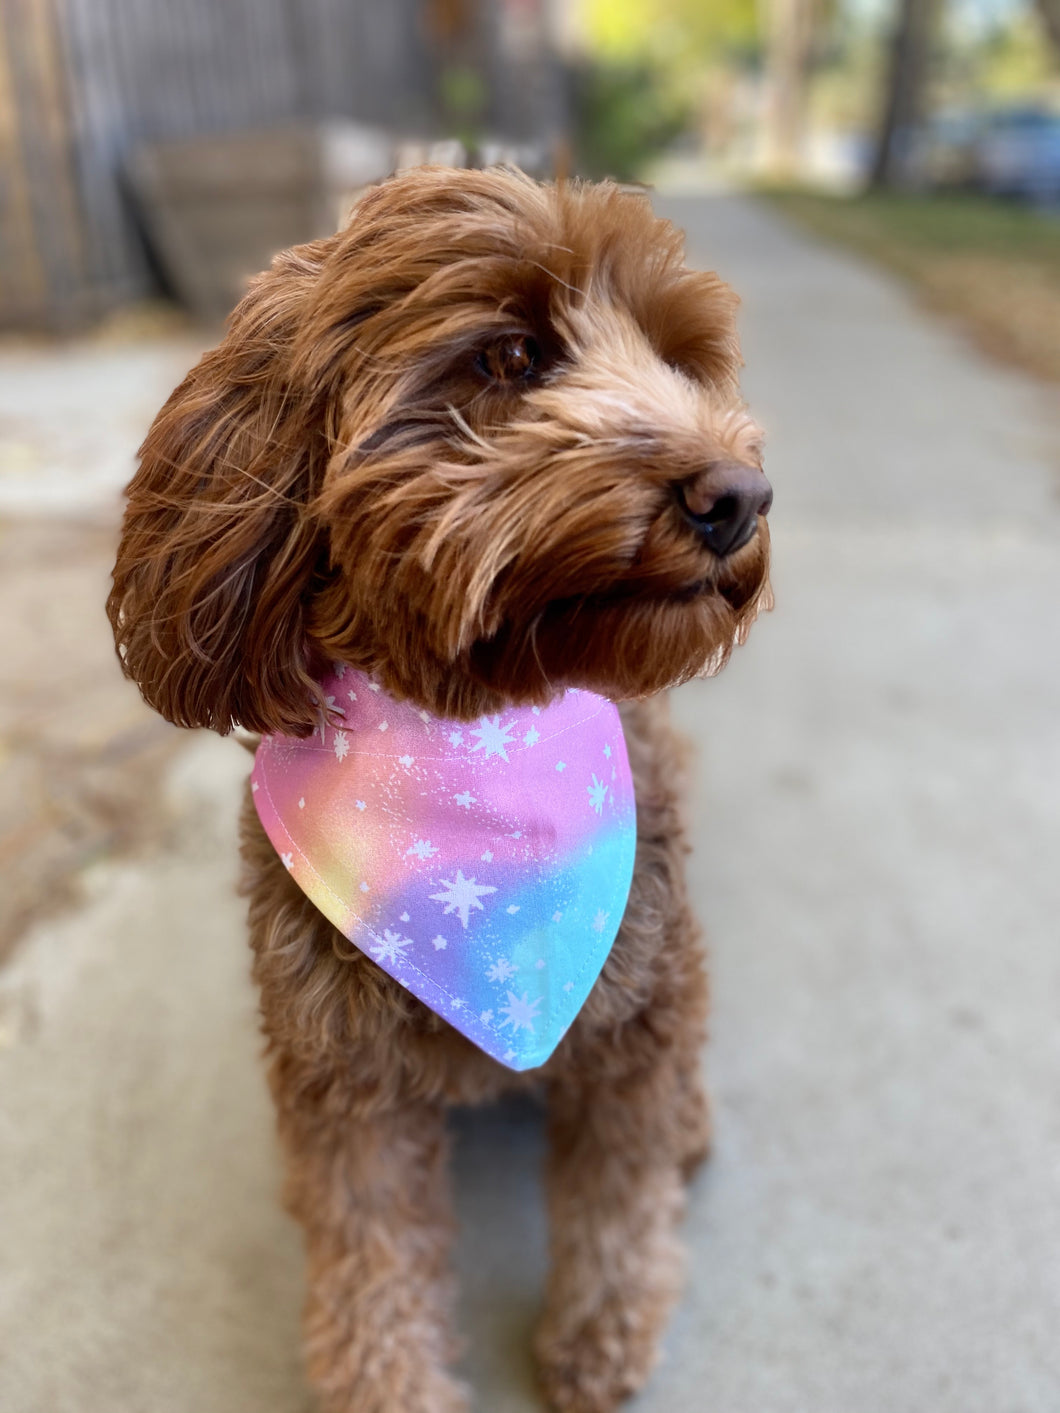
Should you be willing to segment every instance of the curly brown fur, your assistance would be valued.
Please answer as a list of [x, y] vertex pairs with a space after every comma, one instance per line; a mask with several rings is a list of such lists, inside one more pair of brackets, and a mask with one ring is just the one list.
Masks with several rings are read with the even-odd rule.
[[688, 497], [712, 465], [758, 466], [761, 437], [740, 401], [733, 297], [717, 277], [684, 267], [680, 236], [638, 199], [609, 186], [541, 186], [512, 173], [421, 169], [387, 181], [364, 199], [346, 231], [280, 255], [234, 313], [226, 338], [184, 380], [154, 422], [133, 481], [109, 608], [124, 666], [152, 705], [176, 723], [307, 735], [320, 721], [319, 669], [338, 658], [374, 675], [389, 692], [442, 715], [470, 719], [512, 703], [545, 705], [571, 684], [627, 702], [622, 709], [638, 801], [636, 868], [624, 921], [600, 979], [560, 1047], [541, 1070], [515, 1076], [481, 1053], [341, 937], [290, 880], [247, 802], [242, 825], [245, 880], [272, 1086], [288, 1161], [290, 1206], [306, 1230], [309, 1277], [305, 1340], [311, 1378], [328, 1413], [447, 1413], [467, 1405], [448, 1368], [453, 1346], [444, 1106], [487, 1100], [514, 1086], [538, 1086], [550, 1105], [552, 1266], [537, 1346], [544, 1387], [554, 1409], [605, 1413], [644, 1381], [681, 1275], [675, 1233], [685, 1178], [707, 1150], [709, 1124], [698, 1071], [707, 989], [684, 885], [679, 753], [659, 690], [721, 666], [769, 599], [766, 521], [733, 553], [714, 554], [690, 522]]

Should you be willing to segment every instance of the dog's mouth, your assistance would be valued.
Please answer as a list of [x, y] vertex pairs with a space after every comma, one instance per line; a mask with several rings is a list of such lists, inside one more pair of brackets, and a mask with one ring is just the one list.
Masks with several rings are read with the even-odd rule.
[[718, 580], [716, 576], [706, 576], [675, 589], [664, 597], [673, 604], [694, 604], [707, 598], [716, 597], [722, 599], [733, 610], [739, 612], [754, 598], [761, 588], [761, 576], [757, 575], [752, 578]]
[[661, 572], [632, 574], [594, 592], [556, 596], [535, 617], [536, 626], [592, 622], [598, 617], [612, 624], [628, 612], [638, 616], [658, 614], [659, 631], [666, 632], [665, 624], [675, 624], [686, 609], [696, 616], [711, 605], [727, 620], [738, 619], [757, 605], [757, 612], [772, 606], [768, 590], [768, 538], [756, 537], [730, 560], [719, 561], [712, 556], [713, 563], [693, 577], [672, 577]]
[[511, 680], [522, 683], [538, 676], [544, 685], [580, 686], [617, 700], [645, 697], [690, 678], [719, 670], [734, 646], [744, 641], [755, 619], [773, 605], [768, 582], [768, 557], [763, 548], [743, 560], [741, 574], [701, 574], [677, 584], [622, 582], [596, 593], [555, 598], [528, 622], [506, 621], [497, 634], [473, 647], [469, 660], [476, 678], [504, 689]]
[[767, 577], [768, 557], [768, 532], [763, 528], [730, 556], [720, 559], [711, 553], [705, 565], [701, 554], [694, 555], [699, 564], [689, 564], [685, 555], [677, 555], [671, 564], [638, 559], [623, 576], [606, 586], [591, 592], [558, 596], [549, 602], [544, 612], [549, 615], [579, 611], [612, 610], [638, 606], [693, 606], [710, 599], [718, 599], [735, 612], [740, 612], [760, 593]]
[[665, 597], [676, 604], [691, 604], [702, 598], [721, 593], [731, 604], [731, 599], [729, 595], [723, 593], [713, 579], [703, 578], [676, 589]]
[[638, 566], [630, 580], [621, 582], [612, 590], [598, 597], [610, 604], [639, 600], [681, 606], [692, 606], [713, 598], [722, 600], [733, 610], [739, 612], [760, 593], [768, 571], [768, 532], [763, 517], [750, 537], [728, 556], [720, 557], [710, 553], [705, 564], [701, 553], [695, 554], [696, 564], [689, 564], [684, 554], [675, 556], [675, 563], [661, 570]]
[[722, 597], [731, 607], [740, 608], [748, 596], [735, 585], [721, 586], [714, 577], [704, 576], [698, 579], [672, 587], [645, 589], [641, 586], [620, 584], [611, 590], [579, 598], [558, 601], [549, 608], [563, 610], [578, 604], [588, 609], [611, 609], [638, 604], [691, 605], [711, 597]]

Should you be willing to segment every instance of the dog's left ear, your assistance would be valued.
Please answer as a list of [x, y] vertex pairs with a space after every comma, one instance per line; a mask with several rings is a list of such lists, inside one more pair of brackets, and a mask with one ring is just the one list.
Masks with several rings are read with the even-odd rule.
[[139, 470], [128, 487], [128, 503], [107, 607], [124, 672], [137, 682], [146, 701], [174, 724], [228, 732], [236, 723], [252, 731], [308, 735], [318, 719], [320, 694], [311, 677], [303, 614], [308, 591], [326, 550], [308, 507], [320, 484], [327, 454], [324, 426], [325, 389], [307, 385], [290, 353], [307, 305], [335, 237], [285, 251], [254, 284], [231, 318], [225, 339], [191, 371], [158, 414], [141, 449]]

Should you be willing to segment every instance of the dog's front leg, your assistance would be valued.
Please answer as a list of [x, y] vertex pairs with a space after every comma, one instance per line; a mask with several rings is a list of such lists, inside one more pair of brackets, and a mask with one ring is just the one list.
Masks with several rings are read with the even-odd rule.
[[326, 1413], [461, 1413], [468, 1407], [464, 1390], [445, 1370], [454, 1347], [451, 1329], [453, 1294], [447, 1259], [452, 1231], [446, 1141], [441, 1108], [361, 1092], [349, 1069], [327, 1075], [303, 1072], [280, 1061], [272, 1069], [273, 1088], [280, 1105], [280, 1132], [288, 1155], [288, 1204], [306, 1232], [308, 1289], [304, 1326], [308, 1374]]
[[[708, 1118], [695, 1049], [682, 1056], [678, 1047], [660, 1040], [655, 1060], [636, 1070], [624, 1070], [616, 1063], [608, 1074], [558, 1079], [550, 1093], [550, 1150], [548, 1180], [552, 1257], [545, 1310], [536, 1345], [544, 1386], [553, 1407], [566, 1413], [608, 1413], [642, 1385], [655, 1361], [660, 1332], [680, 1287], [684, 1262], [675, 1231], [684, 1206], [684, 1179], [707, 1149]], [[626, 1028], [639, 1030], [633, 1045], [643, 1053], [647, 1032], [641, 1020]], [[612, 1054], [620, 1056], [624, 1047], [619, 1034]]]

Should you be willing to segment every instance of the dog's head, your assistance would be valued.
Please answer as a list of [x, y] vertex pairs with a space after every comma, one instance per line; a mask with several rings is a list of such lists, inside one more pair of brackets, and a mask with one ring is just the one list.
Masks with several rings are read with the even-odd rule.
[[721, 666], [768, 600], [768, 483], [760, 471], [761, 437], [739, 398], [734, 296], [717, 277], [685, 268], [681, 236], [641, 199], [609, 185], [539, 185], [515, 173], [425, 168], [398, 176], [368, 193], [340, 234], [281, 254], [234, 312], [225, 338], [179, 385], [152, 425], [133, 481], [108, 608], [125, 669], [160, 713], [182, 725], [308, 734], [323, 706], [313, 678], [329, 660], [341, 659], [375, 676], [388, 691], [443, 715], [471, 718], [511, 703], [543, 704], [571, 684], [619, 699], [641, 696]]

